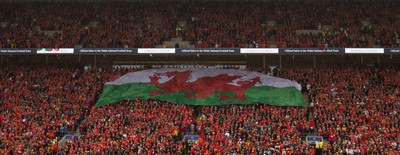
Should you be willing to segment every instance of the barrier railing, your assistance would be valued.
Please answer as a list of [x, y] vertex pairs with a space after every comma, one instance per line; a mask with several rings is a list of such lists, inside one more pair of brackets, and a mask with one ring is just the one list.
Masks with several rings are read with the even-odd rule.
[[44, 48], [36, 49], [32, 48], [16, 49], [0, 49], [0, 54], [4, 55], [8, 54], [386, 54], [400, 54], [400, 47], [398, 48], [220, 48], [216, 49], [212, 48], [177, 49], [173, 48]]

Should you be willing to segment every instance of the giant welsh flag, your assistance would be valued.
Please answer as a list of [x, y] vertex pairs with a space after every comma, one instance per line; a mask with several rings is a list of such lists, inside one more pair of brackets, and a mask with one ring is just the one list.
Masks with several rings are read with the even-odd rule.
[[238, 70], [230, 69], [208, 69], [203, 68], [189, 69], [174, 69], [165, 68], [161, 69], [153, 69], [145, 70], [129, 73], [111, 82], [105, 84], [101, 97], [95, 106], [97, 107], [117, 102], [124, 100], [137, 98], [142, 99], [152, 99], [171, 102], [180, 104], [199, 105], [213, 105], [236, 104], [250, 104], [257, 103], [281, 106], [304, 106], [305, 102], [301, 93], [301, 85], [295, 82], [285, 79], [269, 76], [261, 73]]

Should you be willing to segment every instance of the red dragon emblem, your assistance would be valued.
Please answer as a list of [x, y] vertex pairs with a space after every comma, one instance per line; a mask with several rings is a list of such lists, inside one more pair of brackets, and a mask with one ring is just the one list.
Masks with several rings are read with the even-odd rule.
[[[185, 98], [206, 98], [216, 93], [220, 95], [221, 100], [233, 100], [238, 99], [244, 101], [248, 100], [244, 96], [246, 90], [251, 87], [258, 83], [261, 83], [260, 78], [256, 77], [252, 79], [244, 81], [237, 81], [235, 86], [232, 84], [233, 80], [241, 78], [243, 76], [233, 75], [235, 76], [230, 76], [226, 74], [221, 74], [217, 76], [213, 77], [205, 77], [199, 78], [195, 81], [191, 82], [189, 80], [191, 76], [192, 71], [185, 71], [181, 72], [175, 71], [163, 73], [156, 73], [150, 77], [150, 83], [161, 89], [160, 91], [155, 91], [151, 92], [152, 96], [172, 93], [179, 92], [185, 92]], [[228, 91], [236, 93], [234, 97], [229, 97], [218, 92]], [[161, 76], [165, 76], [169, 78], [169, 80], [163, 83], [160, 83]]]

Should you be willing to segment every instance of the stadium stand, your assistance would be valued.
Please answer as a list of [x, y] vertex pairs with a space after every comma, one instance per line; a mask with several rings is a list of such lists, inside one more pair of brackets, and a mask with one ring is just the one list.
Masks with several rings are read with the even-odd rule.
[[[266, 154], [270, 153], [287, 154], [312, 154], [317, 150], [303, 139], [305, 135], [322, 135], [327, 141], [322, 145], [324, 154], [342, 153], [353, 154], [397, 154], [399, 150], [399, 142], [398, 115], [400, 103], [399, 76], [399, 67], [368, 68], [364, 67], [333, 67], [318, 69], [291, 69], [279, 71], [278, 76], [298, 81], [308, 86], [308, 93], [314, 106], [309, 110], [302, 107], [276, 107], [256, 104], [247, 106], [239, 105], [200, 107], [146, 100], [130, 100], [107, 106], [92, 108], [104, 83], [133, 70], [104, 68], [86, 70], [73, 67], [2, 67], [0, 72], [1, 78], [1, 106], [0, 121], [1, 133], [0, 154], [14, 153], [31, 154], [122, 154], [126, 153], [149, 154], [178, 154], [182, 153], [225, 154], [233, 153], [240, 154]], [[80, 133], [79, 138], [68, 140], [63, 146], [58, 143], [63, 135], [72, 132]], [[191, 135], [199, 135], [194, 141], [184, 138]]]
[[1, 142], [0, 147], [1, 149], [0, 154], [17, 154], [21, 153], [36, 154], [48, 154], [48, 147], [53, 146], [54, 142], [66, 133], [75, 131], [83, 119], [88, 116], [90, 110], [101, 90], [103, 83], [111, 78], [111, 79], [120, 72], [103, 71], [84, 71], [80, 69], [72, 67], [39, 67], [1, 67], [0, 73], [1, 81], [0, 87], [1, 93], [1, 111], [0, 115], [1, 127]]
[[[0, 78], [0, 154], [194, 154], [282, 154], [299, 155], [318, 154], [395, 155], [400, 154], [400, 75], [399, 56], [392, 52], [377, 54], [351, 54], [343, 53], [321, 55], [283, 53], [260, 56], [256, 54], [238, 54], [229, 58], [227, 54], [168, 55], [146, 54], [81, 54], [41, 54], [1, 53]], [[20, 3], [0, 2], [0, 48], [153, 48], [157, 47], [202, 48], [299, 48], [380, 47], [391, 48], [400, 47], [400, 0], [375, 0], [271, 1], [187, 1], [181, 2], [153, 0], [128, 2], [53, 3], [39, 2]], [[257, 71], [301, 83], [308, 105], [304, 107], [281, 107], [256, 103], [249, 105], [194, 106], [154, 100], [131, 99], [100, 107], [93, 107], [99, 98], [105, 83], [114, 80], [127, 73], [149, 68], [177, 67], [186, 68], [183, 64], [193, 67], [204, 68], [203, 63], [217, 64], [214, 68], [230, 68]], [[111, 68], [116, 65], [136, 64], [136, 68]], [[267, 67], [270, 63], [276, 68], [272, 73]], [[254, 68], [244, 68], [251, 64]]]
[[239, 47], [290, 47], [294, 48], [303, 47], [399, 47], [400, 43], [399, 28], [400, 24], [398, 7], [400, 2], [393, 0], [387, 0], [383, 3], [375, 0], [359, 1], [329, 1], [258, 2], [248, 3], [238, 1], [214, 2], [187, 1], [179, 3], [161, 1], [120, 3], [2, 3], [0, 15], [1, 26], [0, 48], [70, 48], [75, 46], [90, 47], [129, 47], [133, 48], [142, 47], [146, 48], [157, 47], [162, 47], [163, 43], [170, 41], [175, 44], [174, 40], [180, 41], [189, 41], [192, 46], [204, 48]]

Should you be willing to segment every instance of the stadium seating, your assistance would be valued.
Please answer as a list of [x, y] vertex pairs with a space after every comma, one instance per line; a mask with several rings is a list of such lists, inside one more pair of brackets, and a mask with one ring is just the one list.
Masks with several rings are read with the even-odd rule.
[[[370, 47], [374, 46], [389, 47], [399, 47], [400, 43], [399, 28], [400, 24], [398, 7], [400, 1], [392, 0], [387, 0], [383, 3], [374, 0], [362, 1], [330, 1], [292, 2], [288, 3], [283, 1], [273, 2], [202, 2], [198, 1], [178, 3], [160, 1], [154, 2], [116, 3], [58, 3], [54, 4], [48, 3], [4, 3], [0, 7], [0, 48], [46, 48], [73, 47], [77, 45], [85, 47], [144, 48], [161, 47], [162, 43], [177, 37], [189, 41], [197, 48], [246, 47], [269, 47], [273, 45], [279, 47]], [[317, 33], [297, 33], [303, 30], [312, 30]], [[179, 25], [182, 22], [186, 24]]]
[[114, 78], [117, 75], [126, 70], [114, 72], [103, 70], [103, 72], [97, 70], [85, 71], [81, 69], [70, 67], [42, 67], [35, 66], [31, 67], [1, 67], [0, 72], [0, 76], [1, 80], [0, 85], [1, 98], [0, 105], [0, 135], [0, 154], [8, 154], [12, 149], [15, 154], [21, 152], [31, 154], [47, 154], [49, 150], [48, 147], [54, 146], [53, 143], [60, 139], [66, 133], [71, 132], [75, 132], [82, 120], [89, 115], [90, 110], [101, 90], [104, 82]]
[[[152, 100], [131, 99], [108, 105], [94, 108], [105, 83], [137, 69], [103, 67], [85, 69], [77, 66], [0, 66], [0, 154], [315, 154], [316, 148], [306, 140], [306, 136], [321, 136], [325, 139], [322, 149], [323, 154], [400, 154], [400, 66], [333, 66], [311, 69], [304, 68], [276, 69], [272, 75], [299, 82], [304, 86], [310, 102], [307, 107], [281, 107], [258, 104], [244, 105], [195, 106]], [[89, 3], [8, 3], [0, 2], [0, 48], [69, 48], [77, 46], [87, 48], [148, 48], [161, 47], [163, 42], [181, 40], [189, 42], [196, 48], [266, 48], [270, 47], [289, 48], [366, 47], [400, 47], [400, 0], [358, 0], [290, 1], [255, 2], [227, 1], [187, 1], [179, 3], [155, 0], [143, 2]], [[63, 139], [66, 134], [73, 134], [79, 138]], [[296, 60], [302, 61], [293, 55], [290, 59], [297, 67]], [[18, 56], [8, 55], [10, 63]], [[46, 63], [53, 56], [44, 55]], [[388, 53], [391, 63], [398, 64]], [[82, 65], [88, 58], [86, 54], [82, 59]], [[252, 61], [245, 55], [246, 62]], [[100, 59], [107, 59], [107, 54]]]
[[[1, 95], [0, 106], [0, 154], [14, 153], [41, 154], [57, 153], [62, 154], [124, 154], [128, 153], [147, 154], [201, 153], [206, 154], [264, 154], [272, 153], [285, 154], [311, 154], [316, 150], [304, 140], [304, 135], [322, 135], [326, 141], [323, 146], [324, 154], [331, 154], [335, 152], [388, 154], [398, 154], [400, 148], [398, 115], [400, 107], [400, 71], [398, 67], [332, 67], [317, 69], [291, 69], [278, 72], [278, 76], [297, 81], [308, 86], [313, 108], [308, 110], [304, 107], [277, 107], [257, 104], [251, 105], [234, 105], [201, 107], [189, 106], [157, 101], [138, 100], [134, 99], [96, 108], [92, 107], [99, 95], [103, 84], [133, 70], [104, 68], [86, 70], [74, 67], [59, 67], [55, 66], [41, 67], [28, 67], [1, 67], [0, 74], [1, 81], [0, 86]], [[58, 145], [64, 133], [80, 133], [79, 138], [67, 141], [64, 145]], [[185, 139], [185, 135], [198, 135], [198, 139], [190, 142]]]

